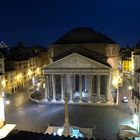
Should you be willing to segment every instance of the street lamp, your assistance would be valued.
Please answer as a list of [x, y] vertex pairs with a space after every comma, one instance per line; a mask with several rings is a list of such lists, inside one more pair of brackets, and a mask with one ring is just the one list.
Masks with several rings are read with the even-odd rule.
[[6, 105], [9, 105], [10, 103], [9, 99], [8, 101], [7, 99], [5, 102]]
[[35, 78], [33, 76], [32, 81], [33, 86], [35, 86]]
[[37, 83], [37, 90], [39, 90], [41, 85], [40, 83]]
[[131, 90], [133, 89], [133, 86], [129, 86], [128, 89]]

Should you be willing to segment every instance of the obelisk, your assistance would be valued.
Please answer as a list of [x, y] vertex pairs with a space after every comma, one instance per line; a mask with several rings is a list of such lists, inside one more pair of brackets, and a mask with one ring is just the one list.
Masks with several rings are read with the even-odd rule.
[[65, 124], [69, 124], [69, 119], [68, 106], [68, 98], [69, 97], [65, 96]]
[[64, 126], [63, 135], [67, 137], [69, 135], [71, 135], [71, 129], [69, 123], [69, 119], [68, 106], [68, 97], [66, 94], [65, 99], [65, 108], [64, 106], [65, 110], [65, 121]]

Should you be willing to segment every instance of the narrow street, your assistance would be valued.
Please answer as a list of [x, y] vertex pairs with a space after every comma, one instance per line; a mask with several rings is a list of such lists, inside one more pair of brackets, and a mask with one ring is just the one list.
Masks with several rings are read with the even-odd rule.
[[[123, 85], [124, 86], [120, 87], [119, 92], [119, 102], [118, 107], [122, 109], [126, 114], [128, 114], [132, 115], [134, 112], [133, 108], [133, 104], [131, 96], [131, 90], [128, 89], [128, 88], [130, 84], [129, 80], [125, 78], [124, 79]], [[123, 97], [127, 97], [128, 99], [128, 103], [124, 103], [123, 101]]]

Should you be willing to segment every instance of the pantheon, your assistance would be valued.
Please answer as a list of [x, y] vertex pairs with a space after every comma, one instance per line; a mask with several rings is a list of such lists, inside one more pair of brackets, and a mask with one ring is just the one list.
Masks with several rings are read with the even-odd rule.
[[66, 33], [61, 37], [49, 46], [49, 57], [51, 60], [50, 64], [43, 68], [43, 73], [45, 77], [45, 96], [48, 101], [53, 102], [63, 102], [65, 95], [68, 95], [69, 103], [82, 103], [89, 104], [87, 103], [94, 104], [100, 104], [115, 103], [117, 96], [118, 92], [119, 66], [119, 45], [110, 38], [102, 33], [96, 31], [91, 28], [87, 27], [79, 27], [81, 28], [76, 28]]

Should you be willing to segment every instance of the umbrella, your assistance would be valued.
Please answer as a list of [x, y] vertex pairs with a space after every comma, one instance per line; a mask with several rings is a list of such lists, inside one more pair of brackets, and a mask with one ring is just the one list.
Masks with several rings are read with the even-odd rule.
[[121, 125], [120, 131], [121, 130], [136, 130], [136, 131], [138, 130], [128, 125]]
[[128, 132], [126, 131], [124, 132], [123, 130], [123, 132], [119, 134], [121, 138], [122, 137], [126, 138], [131, 137], [139, 137], [136, 133], [132, 132]]

